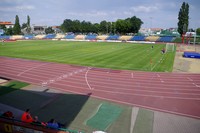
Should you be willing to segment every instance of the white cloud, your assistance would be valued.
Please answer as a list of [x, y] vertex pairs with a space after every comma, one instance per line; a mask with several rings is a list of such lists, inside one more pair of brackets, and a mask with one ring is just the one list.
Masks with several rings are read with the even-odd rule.
[[34, 6], [30, 5], [24, 5], [20, 6], [4, 6], [0, 7], [0, 11], [5, 12], [15, 12], [22, 11], [27, 10], [25, 11], [29, 10], [33, 10], [36, 8]]
[[160, 10], [158, 9], [160, 8], [156, 5], [152, 6], [143, 6], [131, 7], [131, 9], [135, 12], [148, 13], [156, 11]]

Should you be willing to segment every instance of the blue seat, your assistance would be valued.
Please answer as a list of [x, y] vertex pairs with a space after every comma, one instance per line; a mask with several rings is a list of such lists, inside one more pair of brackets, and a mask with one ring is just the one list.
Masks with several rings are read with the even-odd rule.
[[134, 36], [129, 40], [132, 41], [145, 41], [145, 36]]
[[159, 37], [161, 38], [157, 41], [160, 42], [172, 42], [174, 38], [173, 36], [162, 36], [164, 37]]
[[96, 40], [97, 39], [97, 35], [91, 34], [90, 34], [86, 36], [85, 39], [86, 40]]
[[45, 36], [45, 39], [51, 39], [55, 38], [56, 35], [54, 34], [49, 34]]
[[34, 35], [24, 35], [24, 38], [27, 39], [33, 39], [34, 37]]
[[75, 39], [75, 35], [73, 34], [69, 34], [64, 37], [67, 39]]
[[108, 36], [109, 37], [105, 39], [107, 40], [118, 40], [120, 36], [118, 35], [112, 35]]

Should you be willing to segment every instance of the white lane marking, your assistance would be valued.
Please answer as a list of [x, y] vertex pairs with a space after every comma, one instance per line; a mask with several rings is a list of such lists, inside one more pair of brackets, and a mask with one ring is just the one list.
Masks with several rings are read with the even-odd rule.
[[34, 67], [28, 68], [30, 69], [25, 70], [17, 75], [18, 76], [20, 76], [26, 72], [27, 72], [34, 69], [45, 65], [49, 63], [43, 63], [45, 64], [41, 64]]
[[160, 80], [163, 84], [164, 81], [161, 79]]
[[191, 78], [187, 77], [187, 78], [189, 81], [193, 81]]
[[131, 73], [131, 78], [133, 78], [133, 73]]
[[88, 69], [85, 74], [85, 80], [90, 90], [93, 90], [95, 88], [91, 88], [91, 87], [88, 81], [88, 76], [87, 76], [90, 69], [93, 69], [90, 67], [88, 67]]

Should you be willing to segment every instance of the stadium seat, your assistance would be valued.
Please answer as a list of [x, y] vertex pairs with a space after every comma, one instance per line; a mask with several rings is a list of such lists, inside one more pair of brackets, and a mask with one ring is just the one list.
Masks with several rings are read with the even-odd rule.
[[97, 36], [97, 40], [105, 40], [109, 37], [106, 35], [99, 35], [101, 36]]
[[44, 37], [46, 39], [51, 39], [55, 38], [56, 35], [54, 34], [49, 34]]
[[67, 39], [75, 39], [75, 35], [73, 34], [68, 34], [64, 37]]
[[129, 40], [132, 41], [145, 41], [145, 36], [134, 36]]
[[131, 36], [121, 36], [120, 35], [119, 40], [123, 41], [123, 40], [127, 41], [131, 39], [133, 37]]
[[56, 34], [55, 39], [61, 39], [65, 37], [65, 35], [63, 34]]
[[85, 35], [77, 35], [75, 38], [75, 40], [85, 40]]
[[148, 36], [148, 38], [147, 36], [145, 40], [147, 41], [154, 42], [155, 42], [161, 37], [158, 36]]
[[161, 37], [156, 41], [161, 42], [171, 42], [175, 39], [174, 38], [173, 36], [165, 36]]
[[35, 38], [38, 39], [44, 39], [46, 35], [36, 35]]
[[24, 35], [24, 39], [34, 39], [34, 35]]
[[9, 38], [15, 40], [24, 39], [24, 36], [20, 35], [14, 35]]
[[118, 40], [120, 36], [118, 35], [111, 35], [107, 37], [106, 40]]
[[0, 39], [6, 39], [6, 40], [11, 38], [9, 37], [11, 36], [0, 36]]
[[96, 40], [97, 39], [97, 35], [93, 34], [89, 34], [84, 38], [87, 40]]

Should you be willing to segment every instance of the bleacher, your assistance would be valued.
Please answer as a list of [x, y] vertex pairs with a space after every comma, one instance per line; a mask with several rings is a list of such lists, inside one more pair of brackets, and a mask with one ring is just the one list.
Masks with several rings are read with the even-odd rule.
[[65, 35], [63, 34], [56, 34], [55, 39], [61, 39], [65, 37]]
[[157, 36], [149, 36], [145, 38], [145, 41], [155, 42], [161, 37]]
[[24, 39], [34, 39], [34, 35], [24, 35]]
[[85, 35], [77, 35], [76, 37], [75, 35], [75, 40], [85, 40]]
[[75, 39], [75, 35], [73, 34], [68, 34], [64, 37], [67, 39]]
[[106, 40], [118, 40], [120, 36], [118, 35], [111, 35], [107, 37]]
[[147, 37], [143, 36], [134, 36], [129, 40], [132, 41], [145, 41], [145, 38]]
[[133, 37], [131, 36], [121, 36], [120, 35], [119, 40], [123, 41], [127, 41], [131, 39]]
[[48, 34], [43, 38], [47, 39], [51, 39], [55, 38], [56, 35], [54, 34]]
[[173, 36], [164, 36], [160, 37], [157, 41], [160, 42], [171, 42], [175, 39], [174, 38]]
[[35, 39], [44, 39], [46, 35], [37, 35], [36, 34]]
[[24, 36], [22, 35], [14, 35], [10, 37], [10, 39], [15, 40], [25, 39], [24, 38]]
[[97, 35], [91, 34], [87, 35], [86, 34], [85, 40], [96, 40], [97, 39]]
[[97, 35], [97, 40], [105, 40], [109, 37], [106, 35], [99, 35], [98, 37]]
[[6, 40], [10, 39], [10, 36], [0, 36], [0, 39], [6, 39]]

